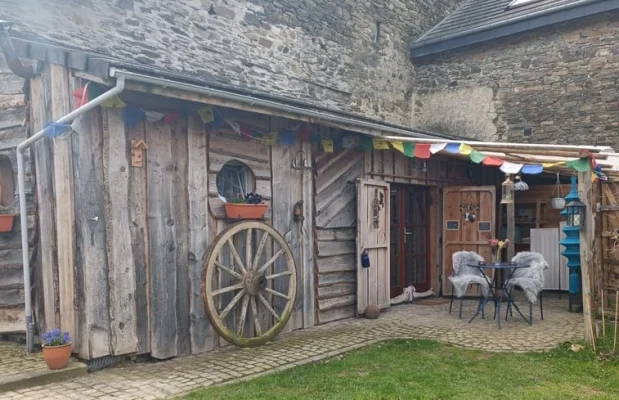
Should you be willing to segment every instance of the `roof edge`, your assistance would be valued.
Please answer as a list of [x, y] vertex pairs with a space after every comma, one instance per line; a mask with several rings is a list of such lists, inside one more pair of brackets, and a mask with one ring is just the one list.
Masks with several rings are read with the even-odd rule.
[[583, 0], [578, 2], [566, 4], [556, 7], [543, 10], [530, 14], [497, 22], [454, 34], [444, 37], [423, 41], [423, 36], [411, 45], [411, 59], [413, 60], [478, 43], [490, 41], [560, 23], [588, 17], [601, 13], [619, 9], [619, 0]]

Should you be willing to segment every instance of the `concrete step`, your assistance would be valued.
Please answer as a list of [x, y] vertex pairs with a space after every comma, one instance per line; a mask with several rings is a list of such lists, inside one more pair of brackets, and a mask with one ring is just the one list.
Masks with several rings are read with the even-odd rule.
[[0, 381], [0, 393], [39, 386], [54, 382], [59, 382], [75, 378], [83, 375], [87, 373], [87, 365], [76, 360], [71, 360], [67, 368], [53, 371], [48, 369], [40, 353], [27, 354], [23, 345], [9, 342], [0, 342]]

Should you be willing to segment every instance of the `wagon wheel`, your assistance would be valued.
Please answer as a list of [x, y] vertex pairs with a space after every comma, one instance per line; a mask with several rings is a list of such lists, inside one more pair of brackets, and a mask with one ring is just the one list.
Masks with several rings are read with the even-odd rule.
[[[206, 257], [203, 270], [201, 289], [207, 315], [215, 331], [228, 342], [243, 347], [257, 346], [265, 343], [277, 335], [285, 326], [291, 316], [296, 294], [296, 269], [292, 252], [285, 240], [275, 229], [265, 223], [257, 221], [246, 221], [229, 226], [216, 237]], [[287, 290], [281, 292], [272, 288], [277, 280], [279, 286], [287, 284]], [[273, 256], [267, 257], [269, 240], [273, 245]], [[284, 268], [280, 271], [272, 272], [276, 263]], [[239, 242], [245, 247], [244, 251], [238, 251]], [[254, 238], [259, 241], [254, 252]], [[274, 307], [273, 302], [277, 302], [281, 307]], [[222, 259], [228, 254], [228, 262]], [[283, 309], [278, 314], [277, 308]], [[281, 257], [284, 263], [278, 262]]]

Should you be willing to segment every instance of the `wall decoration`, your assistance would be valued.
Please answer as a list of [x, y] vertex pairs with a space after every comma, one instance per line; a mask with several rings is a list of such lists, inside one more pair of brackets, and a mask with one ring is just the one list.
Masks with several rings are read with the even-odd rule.
[[144, 152], [148, 147], [144, 141], [145, 140], [131, 140], [131, 167], [142, 167], [144, 158], [143, 156]]
[[379, 216], [380, 211], [384, 206], [384, 194], [377, 189], [375, 189], [374, 193], [374, 197], [372, 201], [373, 221], [373, 225], [375, 229], [379, 228], [380, 224]]
[[450, 220], [446, 221], [446, 230], [452, 230], [452, 231], [461, 229], [460, 228], [459, 221], [457, 220]]
[[491, 232], [491, 222], [489, 221], [481, 221], [479, 222], [478, 223], [478, 231], [481, 232]]

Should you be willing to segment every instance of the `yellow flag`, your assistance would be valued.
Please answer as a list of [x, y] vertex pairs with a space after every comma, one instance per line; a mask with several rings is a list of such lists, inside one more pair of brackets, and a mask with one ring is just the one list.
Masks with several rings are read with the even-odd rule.
[[459, 153], [465, 155], [470, 155], [474, 149], [470, 146], [464, 143], [462, 143], [459, 148]]
[[404, 153], [404, 147], [402, 142], [390, 142], [393, 148], [403, 153]]
[[213, 111], [214, 110], [210, 107], [205, 107], [197, 110], [197, 111], [199, 115], [202, 120], [202, 122], [206, 124], [214, 121], [215, 119]]
[[551, 168], [557, 166], [564, 165], [567, 163], [564, 161], [560, 162], [550, 163], [544, 163], [542, 164], [544, 168]]
[[278, 132], [271, 132], [273, 133], [264, 134], [262, 140], [264, 144], [271, 146], [276, 144], [278, 137]]
[[322, 139], [321, 142], [325, 153], [333, 153], [334, 149], [334, 145], [333, 140], [329, 139]]
[[122, 108], [126, 106], [126, 104], [117, 96], [103, 103], [102, 106], [108, 108]]
[[378, 150], [389, 150], [389, 146], [388, 141], [381, 139], [372, 138], [374, 150], [375, 149]]

